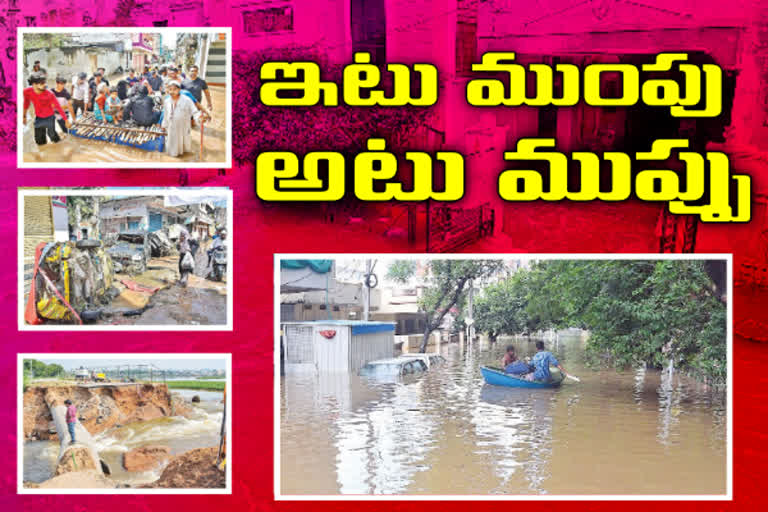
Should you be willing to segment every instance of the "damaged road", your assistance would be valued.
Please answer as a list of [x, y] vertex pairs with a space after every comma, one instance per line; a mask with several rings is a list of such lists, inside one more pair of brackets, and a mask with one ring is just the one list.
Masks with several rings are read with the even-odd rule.
[[216, 282], [206, 279], [207, 269], [207, 254], [203, 248], [197, 252], [195, 274], [190, 276], [186, 288], [179, 285], [178, 255], [151, 258], [144, 272], [135, 275], [117, 274], [115, 285], [120, 294], [112, 301], [111, 307], [104, 311], [98, 324], [119, 325], [214, 325], [227, 323], [227, 282]]

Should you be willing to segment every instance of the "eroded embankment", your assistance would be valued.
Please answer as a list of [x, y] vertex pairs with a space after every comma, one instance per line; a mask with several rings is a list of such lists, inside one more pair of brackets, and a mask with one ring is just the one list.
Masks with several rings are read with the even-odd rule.
[[75, 385], [53, 386], [31, 386], [23, 394], [23, 427], [25, 440], [58, 440], [49, 406], [63, 405], [65, 399], [71, 399], [77, 409], [79, 422], [92, 434], [97, 434], [113, 427], [139, 421], [146, 421], [168, 416], [187, 416], [191, 411], [190, 406], [177, 396], [172, 395], [165, 384], [136, 384], [127, 386], [107, 385], [96, 387], [84, 387]]

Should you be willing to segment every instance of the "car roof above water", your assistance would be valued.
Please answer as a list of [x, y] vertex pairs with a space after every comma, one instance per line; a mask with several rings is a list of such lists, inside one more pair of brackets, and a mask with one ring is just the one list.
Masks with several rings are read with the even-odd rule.
[[398, 358], [389, 358], [376, 360], [366, 363], [366, 365], [378, 365], [401, 364], [407, 361]]

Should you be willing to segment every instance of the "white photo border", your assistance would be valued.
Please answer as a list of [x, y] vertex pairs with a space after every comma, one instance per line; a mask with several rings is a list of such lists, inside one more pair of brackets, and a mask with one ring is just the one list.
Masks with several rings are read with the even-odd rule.
[[[129, 495], [178, 494], [232, 494], [232, 470], [233, 454], [232, 431], [232, 353], [17, 353], [17, 495], [50, 495], [54, 494], [65, 495], [107, 495], [124, 494]], [[225, 417], [226, 440], [225, 489], [190, 488], [186, 489], [140, 489], [130, 488], [102, 489], [54, 489], [24, 488], [23, 483], [23, 451], [24, 443], [23, 418], [23, 359], [52, 359], [50, 358], [79, 360], [88, 359], [152, 359], [156, 360], [175, 359], [224, 359], [226, 371], [225, 390], [226, 388]]]
[[709, 495], [594, 495], [590, 494], [576, 495], [391, 495], [384, 494], [314, 495], [286, 495], [281, 492], [280, 443], [280, 347], [280, 261], [284, 259], [363, 259], [382, 256], [363, 253], [328, 253], [302, 254], [274, 253], [274, 334], [273, 348], [274, 382], [273, 412], [274, 416], [274, 496], [276, 501], [733, 501], [733, 255], [729, 253], [513, 253], [506, 254], [494, 253], [483, 254], [439, 253], [387, 253], [383, 256], [405, 260], [422, 259], [503, 259], [556, 260], [725, 260], [727, 265], [727, 401], [726, 493]]
[[[17, 154], [17, 165], [18, 169], [31, 168], [58, 169], [120, 168], [135, 169], [164, 169], [219, 168], [232, 169], [232, 85], [233, 81], [232, 52], [232, 27], [22, 27], [17, 29]], [[23, 102], [24, 78], [23, 39], [24, 34], [87, 33], [161, 33], [171, 31], [175, 32], [200, 33], [226, 33], [226, 67], [228, 75], [225, 87], [225, 161], [221, 162], [64, 162], [25, 162], [23, 156]]]
[[220, 195], [227, 201], [227, 232], [230, 247], [234, 247], [233, 212], [233, 190], [227, 187], [90, 187], [81, 189], [65, 188], [48, 188], [44, 189], [19, 187], [17, 203], [18, 217], [18, 255], [17, 282], [18, 304], [18, 331], [194, 331], [233, 331], [233, 283], [234, 279], [233, 262], [233, 250], [227, 250], [227, 320], [225, 324], [203, 325], [37, 325], [27, 325], [24, 319], [25, 298], [24, 285], [24, 198], [31, 196], [95, 196], [108, 195], [110, 191], [119, 193], [126, 196], [144, 196], [151, 195], [162, 196], [173, 195], [177, 196]]

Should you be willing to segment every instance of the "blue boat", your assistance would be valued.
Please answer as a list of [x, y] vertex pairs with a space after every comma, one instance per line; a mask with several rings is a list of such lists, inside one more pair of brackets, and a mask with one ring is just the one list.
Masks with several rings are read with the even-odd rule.
[[512, 387], [538, 389], [555, 388], [560, 386], [565, 377], [558, 372], [553, 374], [551, 382], [533, 381], [529, 381], [507, 373], [500, 369], [491, 367], [481, 366], [480, 370], [486, 382], [491, 385]]

